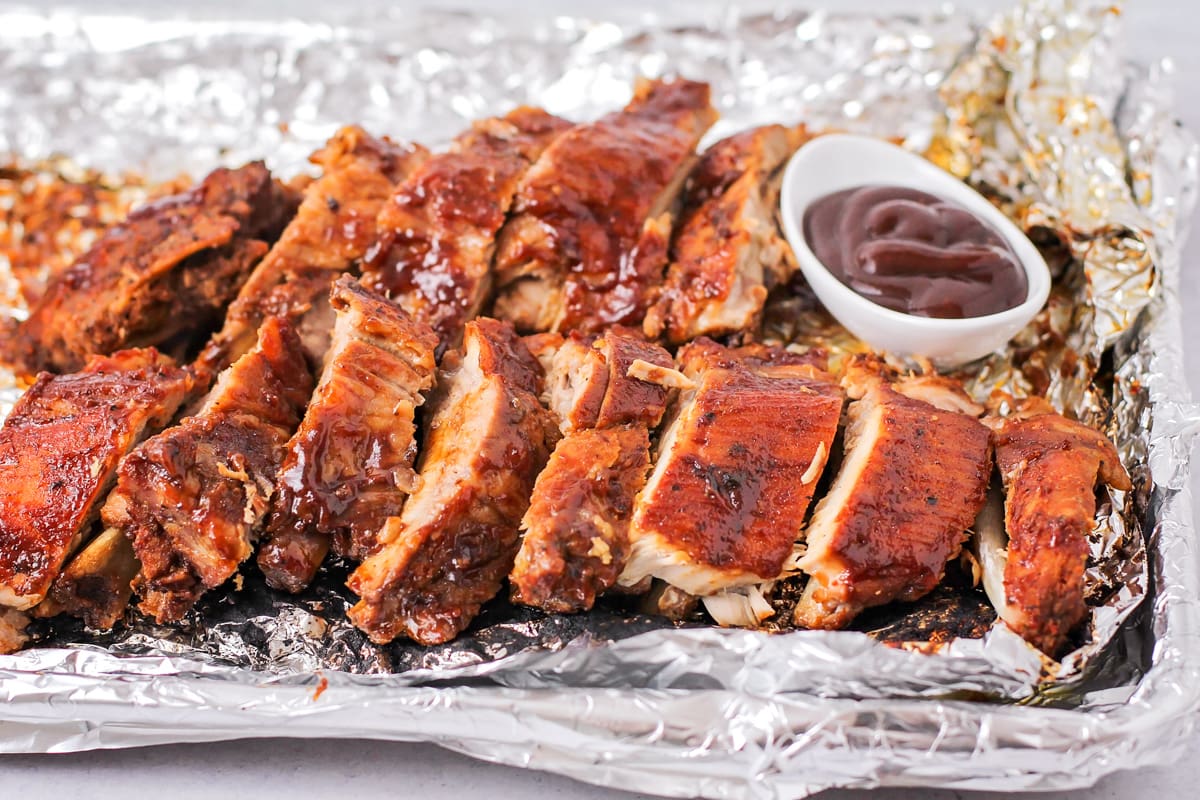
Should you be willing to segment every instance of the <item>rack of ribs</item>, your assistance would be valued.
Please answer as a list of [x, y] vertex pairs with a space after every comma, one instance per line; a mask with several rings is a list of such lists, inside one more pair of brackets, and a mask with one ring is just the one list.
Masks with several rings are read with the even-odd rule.
[[639, 333], [616, 326], [596, 341], [574, 333], [549, 354], [538, 353], [547, 363], [548, 405], [557, 412], [563, 436], [535, 484], [530, 506], [522, 521], [523, 538], [510, 578], [514, 602], [565, 613], [591, 609], [597, 596], [612, 587], [624, 567], [629, 552], [628, 527], [635, 496], [642, 489], [649, 469], [650, 431], [660, 423], [667, 400], [666, 382], [680, 378], [667, 351], [643, 340]]
[[119, 461], [143, 438], [167, 425], [193, 388], [192, 376], [152, 349], [120, 351], [108, 357], [94, 356], [81, 373], [55, 376], [44, 372], [18, 401], [0, 429], [0, 605], [24, 610], [42, 601], [69, 556], [90, 536], [103, 499], [113, 483]]
[[688, 180], [671, 249], [671, 261], [659, 299], [647, 314], [644, 325], [647, 335], [678, 345], [700, 336], [718, 336], [754, 330], [758, 326], [766, 298], [772, 288], [784, 284], [795, 270], [794, 257], [779, 231], [775, 220], [783, 168], [790, 156], [808, 138], [805, 129], [771, 125], [745, 131], [720, 141], [704, 152]]
[[363, 284], [386, 295], [416, 319], [428, 323], [439, 336], [443, 349], [460, 345], [464, 323], [479, 315], [491, 291], [491, 269], [497, 235], [511, 206], [520, 179], [551, 142], [572, 125], [537, 108], [521, 107], [502, 117], [480, 120], [453, 142], [447, 152], [430, 156], [395, 192], [378, 217], [379, 237], [363, 261]]
[[251, 545], [266, 512], [287, 443], [298, 424], [313, 387], [300, 338], [285, 320], [270, 316], [262, 325], [256, 345], [220, 375], [196, 414], [144, 442], [121, 462], [117, 484], [101, 511], [105, 526], [121, 530], [132, 542], [142, 568], [135, 581], [141, 598], [139, 608], [160, 622], [179, 620], [204, 592], [225, 582], [251, 553]]
[[390, 518], [379, 535], [380, 549], [361, 564], [347, 583], [362, 599], [349, 611], [350, 619], [376, 643], [388, 643], [401, 633], [425, 645], [447, 642], [468, 626], [483, 604], [496, 595], [511, 568], [519, 543], [519, 526], [539, 470], [544, 466], [557, 433], [552, 418], [537, 399], [543, 383], [542, 368], [509, 324], [482, 317], [465, 325], [463, 351], [449, 351], [444, 358], [426, 422], [418, 488], [406, 503], [400, 517]]
[[716, 119], [707, 84], [683, 80], [639, 81], [632, 101], [621, 111], [570, 129], [551, 144], [524, 177], [513, 205], [513, 214], [501, 232], [494, 264], [498, 292], [493, 311], [526, 332], [580, 330], [597, 333], [612, 324], [640, 324], [665, 268], [671, 228], [671, 211], [694, 159], [695, 145]]
[[310, 583], [331, 546], [341, 555], [358, 561], [376, 550], [375, 538], [389, 517], [398, 516], [408, 495], [418, 483], [412, 465], [416, 454], [415, 413], [434, 383], [436, 337], [430, 327], [409, 317], [402, 309], [345, 275], [334, 284], [330, 302], [337, 316], [327, 360], [303, 421], [290, 443], [278, 479], [269, 520], [257, 562], [272, 587], [298, 593]]
[[990, 431], [977, 418], [984, 409], [971, 401], [956, 381], [936, 376], [919, 376], [893, 381], [891, 371], [872, 356], [854, 356], [844, 371], [843, 386], [854, 401], [849, 405], [843, 463], [826, 496], [817, 504], [806, 530], [807, 550], [796, 565], [810, 577], [794, 613], [794, 623], [805, 628], [842, 629], [863, 609], [896, 601], [915, 601], [939, 584], [948, 561], [958, 555], [968, 529], [985, 502], [991, 467]]
[[295, 204], [291, 192], [274, 180], [260, 161], [235, 169], [216, 169], [191, 191], [158, 200], [131, 213], [123, 223], [113, 226], [83, 255], [53, 281], [14, 337], [12, 361], [31, 373], [43, 369], [65, 373], [80, 369], [90, 354], [108, 354], [124, 348], [172, 345], [208, 333], [294, 212]]
[[260, 326], [268, 316], [283, 316], [300, 336], [311, 364], [318, 370], [329, 341], [334, 316], [327, 303], [331, 281], [354, 267], [376, 237], [376, 218], [398, 181], [404, 180], [428, 153], [418, 145], [398, 145], [385, 138], [375, 138], [353, 125], [339, 130], [310, 160], [324, 169], [322, 176], [308, 185], [298, 211], [277, 242], [248, 279], [227, 312], [223, 327], [210, 341], [196, 364], [206, 373], [215, 375], [253, 347]]
[[684, 374], [694, 385], [681, 390], [661, 433], [655, 466], [635, 505], [630, 534], [633, 549], [619, 581], [628, 587], [651, 575], [693, 595], [708, 596], [774, 581], [784, 575], [805, 515], [835, 437], [843, 403], [842, 393], [836, 382], [808, 357], [761, 345], [731, 349], [702, 338], [684, 347], [676, 357]]
[[1053, 657], [1061, 651], [1071, 630], [1085, 618], [1084, 575], [1089, 550], [1088, 535], [1094, 526], [1096, 510], [1095, 489], [1099, 482], [1121, 491], [1129, 491], [1133, 487], [1113, 445], [1104, 435], [1079, 422], [1065, 419], [1040, 397], [1022, 401], [1009, 417], [986, 419], [994, 431], [996, 459], [1006, 492], [1005, 521], [1009, 536], [1007, 561], [1003, 578], [1005, 602], [1000, 615], [1007, 625], [1036, 647]]

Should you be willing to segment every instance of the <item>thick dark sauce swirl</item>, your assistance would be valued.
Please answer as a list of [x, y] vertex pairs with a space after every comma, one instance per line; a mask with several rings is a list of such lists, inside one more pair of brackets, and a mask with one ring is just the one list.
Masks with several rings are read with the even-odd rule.
[[803, 221], [804, 237], [818, 259], [843, 283], [862, 296], [882, 306], [916, 316], [943, 318], [970, 318], [993, 314], [1019, 306], [1027, 297], [1029, 282], [1016, 254], [999, 233], [962, 206], [918, 190], [897, 186], [863, 186], [835, 192], [815, 200], [806, 210]]

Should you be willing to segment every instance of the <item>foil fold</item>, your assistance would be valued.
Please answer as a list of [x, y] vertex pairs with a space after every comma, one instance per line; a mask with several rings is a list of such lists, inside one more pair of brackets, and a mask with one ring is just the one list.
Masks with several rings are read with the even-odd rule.
[[[1087, 641], [1059, 663], [1045, 659], [1003, 626], [926, 651], [885, 644], [861, 633], [804, 631], [782, 634], [685, 626], [616, 611], [557, 618], [498, 605], [458, 642], [438, 648], [372, 646], [346, 620], [337, 574], [295, 602], [256, 588], [214, 594], [188, 624], [171, 629], [142, 624], [107, 635], [66, 626], [26, 651], [0, 658], [0, 752], [56, 751], [268, 735], [427, 740], [488, 760], [550, 770], [590, 782], [675, 796], [791, 798], [832, 786], [919, 785], [972, 789], [1058, 789], [1086, 785], [1112, 770], [1163, 762], [1176, 753], [1200, 703], [1200, 575], [1186, 475], [1200, 415], [1182, 380], [1178, 258], [1197, 187], [1195, 142], [1175, 125], [1158, 68], [1126, 65], [1113, 45], [1120, 20], [1107, 5], [1031, 0], [986, 25], [954, 12], [924, 17], [873, 17], [787, 10], [740, 14], [708, 5], [669, 20], [648, 15], [530, 20], [430, 11], [380, 18], [309, 21], [132, 19], [67, 8], [0, 11], [1, 100], [12, 111], [0, 124], [0, 149], [34, 166], [62, 153], [87, 169], [136, 170], [157, 181], [266, 155], [272, 169], [288, 175], [336, 125], [355, 120], [374, 132], [436, 144], [473, 119], [525, 101], [582, 120], [622, 103], [635, 76], [673, 72], [712, 82], [724, 117], [710, 138], [764, 122], [796, 122], [899, 138], [987, 191], [1035, 235], [1042, 231], [1063, 246], [1063, 272], [1052, 309], [1023, 335], [1040, 360], [997, 354], [972, 375], [977, 393], [1046, 391], [1060, 407], [1107, 428], [1135, 473], [1135, 492], [1111, 493], [1099, 516], [1088, 573], [1093, 609]], [[18, 394], [0, 389], [0, 407]]]

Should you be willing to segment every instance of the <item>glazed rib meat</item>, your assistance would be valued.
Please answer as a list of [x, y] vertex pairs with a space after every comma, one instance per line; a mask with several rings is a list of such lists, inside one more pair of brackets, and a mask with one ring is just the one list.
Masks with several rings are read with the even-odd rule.
[[794, 259], [775, 221], [783, 166], [805, 137], [805, 131], [775, 124], [745, 131], [718, 142], [705, 152], [689, 177], [671, 249], [671, 261], [660, 297], [645, 317], [646, 334], [678, 345], [702, 335], [716, 336], [753, 330], [758, 324], [769, 290], [786, 282], [795, 269]]
[[684, 80], [639, 82], [630, 105], [593, 123], [578, 125], [557, 138], [525, 176], [513, 206], [513, 216], [502, 230], [496, 255], [497, 296], [494, 311], [525, 331], [578, 329], [595, 333], [614, 323], [639, 324], [649, 304], [652, 289], [660, 284], [667, 259], [672, 208], [694, 158], [694, 147], [716, 118], [708, 85]]
[[671, 357], [664, 349], [644, 341], [637, 333], [617, 326], [591, 345], [576, 333], [564, 341], [554, 356], [547, 374], [552, 409], [558, 409], [560, 427], [566, 435], [557, 445], [549, 462], [536, 481], [529, 510], [522, 521], [524, 536], [510, 577], [513, 601], [551, 611], [570, 612], [590, 609], [598, 596], [612, 586], [624, 567], [629, 552], [628, 527], [635, 496], [644, 484], [649, 467], [649, 430], [658, 425], [665, 410], [667, 389], [655, 381], [658, 373], [674, 373]]
[[835, 381], [803, 356], [761, 346], [730, 350], [703, 338], [679, 351], [678, 362], [695, 385], [681, 391], [661, 434], [655, 467], [635, 506], [631, 528], [632, 554], [619, 581], [628, 586], [650, 574], [694, 595], [709, 595], [728, 589], [777, 580], [783, 573], [838, 428], [843, 398]]
[[953, 381], [935, 376], [915, 377], [892, 383], [889, 370], [872, 357], [856, 356], [846, 367], [843, 384], [854, 401], [849, 407], [843, 463], [827, 495], [817, 504], [806, 532], [808, 549], [797, 565], [810, 577], [793, 616], [796, 624], [807, 628], [842, 629], [863, 609], [895, 601], [913, 601], [925, 595], [940, 582], [947, 562], [958, 555], [967, 530], [984, 504], [991, 467], [990, 431], [976, 418], [981, 411]]
[[363, 284], [388, 296], [416, 319], [429, 324], [440, 337], [443, 347], [458, 347], [465, 322], [479, 315], [492, 289], [491, 269], [496, 235], [504, 222], [521, 177], [554, 139], [571, 126], [568, 122], [538, 109], [523, 106], [502, 117], [481, 120], [454, 141], [447, 152], [430, 157], [403, 183], [384, 206], [378, 220], [379, 236], [363, 264]]
[[109, 528], [98, 535], [73, 557], [51, 587], [49, 596], [37, 610], [48, 615], [66, 613], [83, 619], [88, 626], [99, 629], [111, 629], [123, 616], [133, 593], [133, 582], [140, 568], [132, 543], [119, 529]]
[[615, 583], [628, 556], [628, 526], [634, 498], [644, 484], [649, 467], [649, 436], [644, 425], [627, 425], [610, 428], [579, 430], [559, 442], [535, 485], [530, 507], [522, 522], [524, 533], [510, 578], [513, 602], [567, 614], [592, 608], [596, 598]]
[[389, 519], [379, 537], [380, 549], [360, 565], [347, 583], [362, 599], [350, 610], [350, 619], [377, 643], [385, 643], [402, 634], [425, 645], [449, 641], [469, 624], [484, 603], [497, 594], [517, 552], [520, 519], [526, 510], [536, 475], [545, 463], [556, 433], [552, 419], [537, 399], [543, 379], [540, 366], [509, 324], [481, 317], [465, 326], [463, 352], [449, 351], [444, 358], [425, 431], [419, 485], [399, 516]]
[[1086, 615], [1083, 580], [1088, 554], [1088, 535], [1096, 523], [1095, 487], [1099, 482], [1125, 492], [1133, 487], [1112, 443], [1105, 436], [1083, 424], [1060, 416], [1044, 399], [1036, 398], [1024, 401], [1011, 417], [987, 420], [993, 428], [997, 461], [1006, 491], [1006, 526], [1009, 536], [1007, 563], [1004, 572], [1005, 607], [1001, 617], [1017, 633], [1047, 654], [1057, 655], [1066, 643], [1068, 634]]
[[541, 334], [527, 338], [532, 350], [542, 363], [546, 374], [545, 403], [556, 417], [562, 432], [639, 422], [654, 428], [661, 419], [666, 396], [666, 388], [677, 374], [669, 354], [656, 344], [646, 342], [639, 332], [620, 326], [612, 326], [602, 338], [573, 332], [564, 338], [553, 334]]
[[357, 561], [375, 551], [375, 538], [389, 516], [398, 516], [408, 494], [415, 486], [415, 412], [434, 383], [436, 336], [427, 324], [415, 321], [394, 304], [345, 275], [335, 285], [330, 300], [337, 315], [331, 348], [316, 390], [304, 418], [288, 449], [277, 483], [264, 543], [259, 549], [258, 562], [271, 586], [296, 592], [308, 586], [329, 548]]
[[625, 424], [640, 424], [652, 429], [660, 423], [665, 409], [668, 389], [680, 385], [676, 381], [688, 382], [686, 378], [675, 370], [670, 354], [658, 345], [645, 341], [639, 332], [613, 325], [593, 347], [603, 354], [608, 373], [608, 379], [603, 401], [597, 412], [593, 426], [599, 428]]
[[197, 414], [143, 443], [122, 461], [117, 484], [101, 512], [106, 527], [118, 529], [131, 539], [142, 566], [136, 582], [141, 599], [140, 609], [160, 622], [179, 620], [204, 592], [225, 582], [250, 555], [252, 542], [265, 515], [288, 440], [298, 424], [313, 387], [299, 337], [283, 319], [270, 316], [261, 328], [256, 346], [221, 374]]
[[35, 306], [52, 280], [68, 267], [94, 243], [115, 220], [124, 219], [136, 205], [186, 190], [192, 182], [182, 176], [152, 185], [134, 174], [122, 174], [117, 180], [95, 169], [82, 168], [68, 159], [53, 158], [29, 166], [8, 160], [0, 170], [0, 197], [4, 198], [0, 214], [0, 250], [28, 306]]
[[41, 601], [71, 553], [88, 537], [107, 491], [112, 486], [119, 460], [144, 437], [167, 425], [192, 388], [192, 376], [152, 349], [122, 351], [108, 357], [94, 357], [82, 373], [54, 376], [44, 372], [16, 404], [0, 431], [0, 605], [26, 609]]
[[323, 168], [323, 175], [306, 187], [302, 204], [283, 235], [254, 271], [227, 312], [223, 329], [214, 336], [197, 363], [210, 374], [218, 373], [254, 346], [260, 325], [268, 316], [280, 316], [290, 322], [300, 336], [311, 363], [318, 368], [328, 344], [334, 316], [327, 303], [331, 282], [361, 259], [376, 236], [376, 218], [397, 183], [407, 177], [428, 153], [416, 145], [398, 145], [385, 138], [376, 139], [357, 127], [349, 125], [338, 132], [309, 159]]
[[126, 221], [109, 229], [95, 245], [53, 281], [15, 337], [14, 361], [32, 373], [40, 369], [66, 373], [81, 368], [89, 354], [108, 354], [123, 348], [163, 345], [200, 334], [206, 335], [296, 208], [290, 193], [272, 179], [262, 162], [254, 162], [238, 169], [217, 169], [191, 191], [156, 201], [133, 212]]
[[543, 400], [554, 415], [563, 434], [595, 427], [607, 392], [610, 370], [604, 354], [592, 345], [597, 341], [595, 336], [573, 332], [565, 337], [554, 334], [538, 334], [527, 338], [531, 343], [531, 350], [543, 365], [546, 378]]

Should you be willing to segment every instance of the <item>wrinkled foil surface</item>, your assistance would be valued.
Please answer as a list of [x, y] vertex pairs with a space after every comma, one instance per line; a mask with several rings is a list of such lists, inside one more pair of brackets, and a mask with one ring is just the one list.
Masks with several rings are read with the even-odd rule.
[[[709, 141], [756, 123], [796, 121], [899, 138], [988, 193], [1041, 241], [1052, 240], [1062, 257], [1054, 300], [1011, 349], [965, 374], [976, 394], [1046, 392], [1059, 407], [1108, 429], [1135, 477], [1135, 492], [1110, 494], [1099, 515], [1089, 569], [1090, 625], [1078, 648], [1058, 663], [1046, 660], [1003, 626], [929, 647], [909, 646], [910, 618], [881, 618], [866, 632], [765, 633], [681, 625], [614, 609], [565, 618], [495, 604], [460, 641], [440, 647], [373, 647], [345, 621], [338, 570], [297, 600], [275, 596], [247, 575], [240, 590], [216, 591], [184, 625], [162, 629], [143, 622], [107, 635], [37, 622], [35, 647], [0, 659], [0, 752], [56, 751], [272, 735], [428, 740], [484, 759], [550, 770], [590, 782], [676, 796], [797, 798], [829, 786], [921, 785], [976, 789], [1051, 789], [1086, 785], [1112, 770], [1166, 761], [1175, 754], [1200, 703], [1200, 575], [1187, 479], [1191, 440], [1200, 420], [1183, 381], [1178, 289], [1179, 252], [1196, 189], [1196, 144], [1175, 125], [1158, 67], [1127, 66], [1114, 43], [1120, 16], [1107, 6], [1034, 1], [984, 25], [954, 12], [928, 17], [866, 17], [794, 10], [740, 15], [716, 7], [691, 9], [686, 16], [531, 20], [432, 11], [362, 19], [293, 20], [136, 18], [43, 8], [0, 11], [0, 151], [36, 171], [64, 155], [90, 176], [137, 172], [154, 182], [262, 157], [281, 175], [304, 170], [306, 156], [343, 122], [431, 145], [447, 140], [469, 121], [526, 101], [583, 120], [623, 104], [635, 75], [673, 73], [711, 81], [723, 116]], [[0, 287], [16, 317], [22, 309], [0, 267]], [[0, 389], [0, 414], [19, 394]]]

